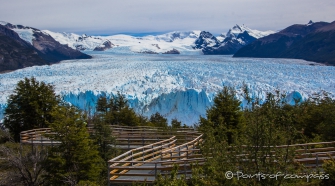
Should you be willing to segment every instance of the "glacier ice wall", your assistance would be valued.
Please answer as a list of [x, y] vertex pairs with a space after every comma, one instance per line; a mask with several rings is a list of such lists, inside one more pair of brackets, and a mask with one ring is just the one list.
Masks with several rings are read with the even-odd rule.
[[59, 64], [29, 67], [0, 75], [0, 119], [8, 97], [12, 93], [18, 81], [24, 78], [33, 76], [38, 80], [54, 85], [56, 93], [61, 95], [64, 99], [85, 110], [94, 109], [98, 96], [103, 95], [110, 96], [119, 92], [127, 97], [130, 105], [138, 113], [147, 116], [159, 112], [170, 119], [177, 118], [187, 124], [192, 124], [198, 120], [200, 115], [204, 116], [206, 109], [212, 105], [213, 96], [224, 86], [233, 86], [237, 91], [237, 96], [242, 102], [242, 106], [246, 104], [241, 95], [243, 85], [247, 85], [250, 91], [250, 97], [265, 99], [266, 93], [280, 90], [287, 94], [287, 101], [292, 104], [296, 98], [305, 99], [313, 94], [324, 90], [335, 96], [335, 66], [322, 66], [315, 63], [291, 59], [266, 59], [234, 58], [227, 56], [181, 55], [158, 55], [126, 54], [119, 46], [118, 50], [102, 52], [88, 52], [94, 59], [64, 61]]
[[[176, 118], [182, 121], [188, 121], [184, 123], [193, 124], [199, 121], [199, 116], [205, 117], [206, 109], [212, 105], [212, 101], [207, 95], [205, 91], [201, 91], [199, 92], [193, 89], [189, 89], [184, 91], [171, 92], [166, 94], [164, 93], [155, 98], [148, 104], [144, 104], [137, 99], [139, 98], [128, 98], [128, 103], [136, 112], [144, 116], [149, 117], [154, 113], [158, 112], [168, 119], [169, 123], [172, 119]], [[93, 113], [97, 102], [97, 99], [101, 96], [105, 96], [109, 99], [113, 94], [106, 92], [102, 92], [84, 91], [86, 92], [74, 93], [69, 93], [62, 96], [64, 100], [81, 109]]]

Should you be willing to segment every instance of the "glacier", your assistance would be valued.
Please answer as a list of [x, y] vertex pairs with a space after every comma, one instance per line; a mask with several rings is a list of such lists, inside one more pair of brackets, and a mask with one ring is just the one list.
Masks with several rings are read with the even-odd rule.
[[0, 75], [0, 118], [3, 118], [3, 114], [9, 94], [12, 94], [18, 81], [24, 78], [33, 76], [38, 80], [54, 85], [56, 93], [62, 96], [64, 100], [84, 110], [94, 110], [97, 99], [101, 95], [109, 97], [120, 92], [129, 100], [129, 105], [138, 113], [148, 117], [157, 111], [170, 120], [176, 118], [189, 126], [199, 121], [199, 116], [205, 116], [207, 110], [213, 103], [213, 99], [218, 91], [222, 90], [223, 86], [233, 86], [237, 91], [236, 97], [242, 101], [242, 107], [246, 102], [242, 95], [243, 85], [247, 85], [250, 90], [250, 95], [264, 100], [267, 92], [272, 92], [280, 90], [287, 94], [287, 102], [291, 103], [295, 97], [305, 99], [317, 92], [328, 91], [334, 99], [335, 87], [335, 67], [321, 65], [316, 63], [293, 59], [267, 59], [245, 58], [232, 58], [232, 56], [179, 55], [149, 55], [132, 53], [128, 47], [117, 47], [110, 50], [102, 52], [86, 51], [87, 54], [92, 55], [93, 59], [73, 60], [63, 61], [57, 64], [51, 65], [29, 67]]

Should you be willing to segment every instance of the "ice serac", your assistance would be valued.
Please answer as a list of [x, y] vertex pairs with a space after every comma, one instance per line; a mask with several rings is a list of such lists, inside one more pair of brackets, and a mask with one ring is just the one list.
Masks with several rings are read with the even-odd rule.
[[[128, 100], [128, 105], [132, 108], [138, 113], [144, 116], [149, 117], [157, 112], [167, 118], [169, 122], [173, 119], [177, 118], [178, 119], [189, 125], [191, 125], [198, 122], [200, 116], [205, 117], [206, 109], [212, 105], [211, 99], [209, 98], [204, 90], [200, 91], [192, 89], [188, 89], [184, 91], [179, 91], [167, 93], [162, 94], [155, 98], [151, 100], [149, 96], [140, 100], [136, 97], [129, 95], [124, 95]], [[103, 91], [86, 91], [77, 93], [69, 92], [63, 92], [62, 95], [63, 99], [68, 102], [75, 106], [91, 113], [95, 113], [96, 104], [99, 97], [102, 96], [109, 98], [114, 94]], [[144, 103], [144, 100], [149, 100], [149, 103]]]
[[[215, 94], [210, 95], [204, 90], [199, 91], [192, 89], [188, 89], [183, 91], [181, 90], [174, 92], [164, 93], [153, 99], [148, 96], [140, 100], [136, 97], [129, 95], [123, 95], [127, 98], [129, 106], [134, 109], [136, 113], [140, 114], [149, 118], [153, 114], [157, 112], [167, 118], [169, 123], [170, 123], [172, 119], [177, 119], [188, 125], [192, 125], [199, 122], [199, 116], [206, 117], [206, 109], [210, 108], [213, 104], [213, 98]], [[86, 91], [75, 93], [71, 92], [67, 93], [62, 93], [62, 96], [65, 101], [70, 103], [75, 106], [92, 114], [95, 112], [96, 104], [99, 97], [101, 96], [109, 98], [117, 94], [110, 93], [103, 91]], [[293, 105], [304, 100], [301, 94], [297, 90], [292, 92], [288, 92], [285, 101], [289, 104]], [[262, 92], [260, 93], [254, 92], [249, 96], [254, 99], [259, 98], [262, 105], [266, 97]], [[241, 96], [237, 95], [237, 97], [241, 102], [241, 108], [245, 108], [248, 107], [247, 101]], [[6, 108], [2, 105], [2, 109]], [[148, 99], [148, 102], [144, 101]]]
[[290, 93], [286, 96], [286, 98], [285, 99], [287, 103], [293, 105], [299, 102], [303, 101], [303, 97], [302, 96], [299, 92], [295, 91], [294, 91]]
[[163, 94], [156, 98], [152, 100], [150, 104], [143, 107], [142, 111], [143, 115], [148, 116], [158, 112], [167, 118], [171, 121], [172, 119], [177, 118], [182, 121], [186, 122], [190, 125], [199, 122], [199, 116], [205, 116], [206, 112], [206, 108], [208, 108], [212, 105], [211, 101], [204, 90], [199, 92], [193, 89], [187, 89], [189, 90], [173, 92], [167, 94]]

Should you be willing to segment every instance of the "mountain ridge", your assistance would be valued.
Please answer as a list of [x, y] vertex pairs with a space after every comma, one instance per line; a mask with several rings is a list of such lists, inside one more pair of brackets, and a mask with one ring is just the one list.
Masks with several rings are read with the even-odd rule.
[[313, 61], [331, 65], [335, 65], [335, 22], [330, 23], [324, 22], [310, 22], [307, 24], [295, 24], [288, 27], [279, 32], [259, 39], [243, 47], [234, 54], [234, 57], [246, 57], [269, 58], [286, 58], [303, 59], [309, 61]]
[[[204, 35], [200, 35], [198, 39], [197, 38], [197, 43], [196, 47], [201, 48], [203, 53], [206, 55], [231, 55], [244, 46], [252, 42], [257, 39], [268, 35], [274, 33], [273, 31], [264, 31], [264, 32], [256, 30], [253, 30], [244, 25], [239, 25], [237, 24], [232, 28], [225, 34], [223, 33], [219, 36], [214, 39], [212, 37], [212, 43], [216, 43], [214, 45], [210, 45], [204, 42], [206, 39]], [[207, 36], [211, 35], [208, 31]], [[199, 46], [203, 46], [204, 47], [199, 47]]]
[[75, 59], [88, 59], [92, 57], [82, 53], [58, 42], [51, 36], [35, 28], [19, 25], [14, 25], [10, 23], [4, 22], [0, 22], [1, 36], [2, 39], [0, 47], [0, 56], [2, 56], [1, 61], [0, 71], [13, 70], [24, 68], [29, 66], [40, 65], [45, 65], [54, 63], [58, 62], [62, 60]]
[[45, 65], [50, 64], [38, 55], [38, 51], [31, 45], [25, 41], [21, 39], [17, 33], [10, 29], [0, 24], [0, 72], [5, 72], [36, 65]]

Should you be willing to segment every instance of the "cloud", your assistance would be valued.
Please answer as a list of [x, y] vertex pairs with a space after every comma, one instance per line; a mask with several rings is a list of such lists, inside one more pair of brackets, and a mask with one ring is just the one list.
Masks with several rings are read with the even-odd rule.
[[142, 32], [160, 32], [176, 30], [206, 30], [215, 33], [225, 32], [231, 27], [236, 24], [245, 24], [251, 28], [263, 30], [276, 30], [281, 29], [296, 23], [306, 23], [311, 19], [314, 21], [332, 21], [335, 17], [335, 4], [334, 0], [325, 0], [321, 1], [309, 0], [282, 0], [278, 1], [270, 0], [236, 0], [232, 1], [222, 0], [171, 0], [167, 1], [147, 0], [124, 0], [120, 1], [112, 0], [101, 0], [97, 1], [87, 0], [49, 0], [47, 1], [35, 0], [24, 1], [20, 0], [1, 0], [0, 14], [0, 18], [4, 21], [36, 27], [42, 29], [47, 29], [55, 31], [60, 31], [95, 34], [109, 34], [127, 32], [139, 33]]

